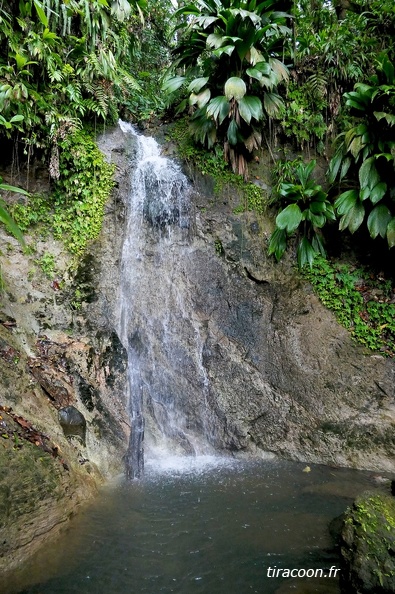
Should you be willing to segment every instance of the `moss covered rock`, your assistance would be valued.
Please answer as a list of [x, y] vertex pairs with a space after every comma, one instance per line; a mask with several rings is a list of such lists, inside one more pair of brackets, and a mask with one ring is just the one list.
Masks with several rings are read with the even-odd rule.
[[349, 594], [363, 594], [367, 593], [384, 594], [395, 592], [395, 498], [384, 494], [374, 494], [366, 493], [357, 499], [352, 507], [346, 513], [342, 531], [342, 545], [341, 550], [343, 561], [342, 579], [343, 583], [343, 591]]

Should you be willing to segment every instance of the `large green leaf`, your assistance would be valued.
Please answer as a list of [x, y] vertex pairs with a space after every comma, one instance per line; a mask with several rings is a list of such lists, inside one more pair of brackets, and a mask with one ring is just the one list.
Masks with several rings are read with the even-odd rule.
[[313, 202], [311, 202], [309, 207], [311, 212], [314, 214], [320, 214], [325, 213], [326, 209], [326, 206], [324, 202], [320, 201], [319, 202], [315, 201]]
[[379, 235], [384, 238], [387, 232], [387, 227], [392, 218], [392, 216], [388, 208], [384, 205], [377, 205], [371, 212], [368, 218], [367, 223], [368, 229], [370, 234], [372, 238], [376, 238]]
[[325, 258], [326, 256], [326, 252], [322, 239], [318, 234], [319, 233], [314, 233], [312, 240], [312, 246], [315, 252], [321, 255]]
[[364, 201], [370, 197], [371, 193], [371, 191], [369, 187], [367, 185], [366, 187], [360, 190], [359, 196], [361, 201]]
[[220, 47], [223, 43], [225, 43], [226, 38], [222, 35], [217, 33], [212, 33], [207, 37], [206, 44], [210, 47], [212, 47], [216, 49]]
[[389, 248], [391, 248], [395, 246], [395, 217], [393, 217], [390, 221], [387, 226], [387, 234], [386, 232]]
[[247, 90], [244, 80], [238, 77], [231, 77], [226, 81], [224, 90], [226, 98], [230, 100], [234, 98], [239, 101], [246, 94]]
[[201, 77], [193, 80], [188, 87], [188, 91], [195, 93], [197, 93], [205, 86], [209, 79], [209, 77]]
[[232, 15], [237, 16], [241, 16], [242, 19], [250, 19], [254, 25], [260, 25], [261, 23], [261, 19], [259, 15], [254, 12], [242, 9], [237, 8], [233, 8], [229, 11]]
[[299, 268], [303, 268], [308, 263], [311, 269], [315, 257], [317, 254], [310, 242], [306, 237], [303, 237], [300, 242], [298, 246], [297, 253], [297, 257]]
[[258, 63], [262, 63], [264, 62], [264, 58], [261, 52], [257, 50], [253, 45], [250, 50], [249, 54], [247, 54], [247, 58], [250, 64], [254, 66]]
[[225, 118], [229, 115], [230, 107], [229, 101], [227, 100], [225, 96], [217, 96], [210, 101], [207, 107], [207, 115], [212, 117], [219, 122], [220, 126], [222, 124]]
[[48, 19], [43, 9], [42, 3], [37, 0], [34, 0], [34, 5], [38, 16], [41, 23], [46, 27], [48, 27]]
[[382, 63], [382, 69], [386, 75], [387, 81], [389, 85], [393, 85], [394, 83], [394, 77], [395, 71], [394, 66], [387, 56], [384, 56]]
[[340, 145], [336, 151], [330, 162], [328, 172], [328, 179], [330, 183], [334, 183], [339, 171], [343, 161], [344, 155], [344, 145]]
[[276, 93], [267, 93], [267, 91], [264, 95], [264, 107], [266, 112], [269, 116], [274, 118], [279, 117], [282, 111], [284, 104], [282, 98]]
[[22, 195], [27, 196], [31, 195], [27, 191], [21, 188], [14, 186], [2, 183], [0, 183], [0, 190], [12, 192], [21, 194]]
[[214, 23], [219, 20], [219, 17], [209, 16], [207, 16], [203, 15], [205, 16], [200, 16], [196, 18], [196, 24], [200, 25], [203, 29], [205, 29]]
[[369, 197], [372, 203], [375, 204], [379, 202], [384, 196], [386, 193], [387, 189], [387, 185], [385, 182], [381, 182], [377, 184], [376, 184], [370, 192], [370, 196]]
[[246, 74], [252, 78], [257, 79], [255, 80], [261, 81], [263, 75], [259, 68], [253, 67], [252, 68], [249, 68], [246, 70]]
[[167, 92], [171, 93], [175, 91], [181, 87], [185, 82], [186, 81], [186, 77], [182, 76], [177, 76], [169, 78], [168, 78], [163, 82], [162, 89]]
[[346, 157], [343, 161], [341, 166], [340, 175], [340, 180], [342, 180], [346, 175], [352, 163], [352, 159], [350, 157]]
[[334, 205], [337, 211], [338, 215], [343, 215], [347, 213], [356, 203], [358, 199], [358, 191], [355, 189], [349, 190], [339, 195], [335, 201]]
[[299, 225], [302, 220], [302, 213], [300, 207], [296, 204], [290, 204], [277, 215], [276, 219], [276, 223], [277, 227], [281, 229], [286, 229], [287, 233], [291, 233], [297, 229]]
[[375, 158], [374, 156], [365, 160], [362, 164], [359, 170], [359, 180], [361, 188], [362, 189], [366, 187], [373, 188], [380, 180], [375, 164]]
[[305, 220], [310, 221], [315, 228], [321, 228], [325, 225], [326, 221], [326, 218], [324, 214], [317, 214], [313, 213], [310, 209], [306, 209], [303, 213], [303, 220]]
[[[23, 245], [25, 245], [25, 241], [20, 229], [8, 212], [6, 205], [3, 199], [0, 198], [0, 222], [2, 222], [10, 233]], [[12, 186], [9, 187], [12, 188]]]
[[270, 59], [269, 57], [269, 63], [277, 78], [277, 82], [286, 81], [289, 79], [289, 72], [285, 64], [276, 58], [271, 57]]
[[207, 104], [210, 99], [211, 95], [211, 93], [210, 89], [205, 89], [197, 95], [197, 104], [199, 108], [201, 108], [205, 105]]
[[384, 112], [379, 112], [375, 111], [374, 114], [374, 115], [379, 122], [381, 119], [385, 119], [387, 123], [389, 126], [393, 126], [395, 123], [395, 115]]
[[233, 45], [228, 45], [221, 47], [213, 51], [213, 55], [217, 57], [221, 57], [221, 55], [225, 53], [226, 54], [229, 56], [232, 54], [235, 49], [235, 46]]
[[253, 96], [245, 96], [238, 101], [238, 105], [240, 116], [249, 124], [252, 118], [258, 121], [263, 118], [263, 112], [261, 100], [257, 97]]
[[280, 260], [286, 249], [287, 243], [287, 238], [286, 231], [283, 229], [276, 228], [270, 238], [268, 252], [270, 256], [274, 254], [277, 260]]
[[238, 128], [237, 124], [234, 119], [232, 119], [229, 125], [227, 133], [227, 137], [231, 145], [236, 145], [238, 141], [237, 132], [238, 134]]
[[348, 228], [352, 234], [360, 227], [364, 219], [365, 213], [365, 209], [362, 203], [358, 201], [350, 208], [347, 211], [341, 218], [339, 224], [339, 229], [344, 230]]
[[364, 147], [365, 146], [363, 142], [362, 138], [363, 137], [356, 135], [352, 141], [349, 146], [349, 150], [354, 158], [355, 159], [357, 159], [361, 151]]

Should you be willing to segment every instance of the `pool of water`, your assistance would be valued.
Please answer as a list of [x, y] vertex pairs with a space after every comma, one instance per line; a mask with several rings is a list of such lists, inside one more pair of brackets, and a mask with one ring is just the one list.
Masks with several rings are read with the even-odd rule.
[[338, 579], [326, 577], [268, 577], [268, 569], [323, 569], [327, 575], [331, 567], [339, 568], [339, 562], [328, 528], [329, 522], [343, 512], [357, 494], [375, 486], [370, 473], [312, 465], [310, 472], [304, 472], [305, 464], [273, 460], [249, 462], [207, 457], [198, 458], [168, 459], [153, 466], [147, 465], [145, 479], [127, 484], [120, 482], [106, 486], [91, 506], [72, 520], [68, 529], [56, 543], [44, 548], [30, 563], [2, 584], [2, 594], [141, 594], [234, 594], [299, 592], [305, 594], [310, 592], [339, 593]]

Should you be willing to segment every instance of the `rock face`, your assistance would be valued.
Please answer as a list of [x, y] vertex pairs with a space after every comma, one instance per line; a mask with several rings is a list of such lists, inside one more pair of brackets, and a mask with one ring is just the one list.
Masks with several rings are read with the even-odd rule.
[[[103, 480], [123, 471], [122, 459], [127, 447], [129, 420], [126, 409], [127, 355], [117, 335], [112, 315], [114, 308], [107, 300], [114, 301], [119, 273], [117, 262], [122, 246], [122, 233], [123, 209], [116, 192], [107, 206], [102, 237], [80, 263], [78, 270], [69, 274], [71, 260], [60, 244], [51, 239], [44, 240], [32, 238], [37, 251], [31, 256], [23, 254], [18, 243], [0, 227], [1, 270], [4, 287], [0, 294], [0, 574], [11, 571], [52, 536], [58, 533], [83, 502], [92, 497]], [[56, 255], [56, 279], [48, 279], [35, 264], [36, 259], [48, 252]], [[86, 316], [87, 302], [101, 301], [96, 311], [92, 308], [92, 317]], [[106, 270], [103, 282], [99, 280], [102, 265]]]
[[[138, 355], [136, 360], [144, 392], [147, 430], [146, 449], [158, 444], [163, 432], [185, 452], [189, 452], [196, 435], [204, 435], [215, 448], [241, 452], [269, 451], [298, 460], [391, 471], [395, 469], [395, 440], [394, 363], [359, 347], [323, 306], [289, 263], [275, 264], [266, 256], [265, 247], [271, 230], [270, 222], [251, 213], [233, 214], [238, 198], [230, 193], [212, 197], [209, 181], [189, 171], [196, 184], [192, 204], [195, 213], [188, 232], [169, 226], [166, 237], [145, 223], [144, 238], [134, 274], [138, 287], [130, 304], [134, 311], [129, 328], [129, 346]], [[120, 133], [116, 131], [105, 140], [106, 153], [116, 156]]]

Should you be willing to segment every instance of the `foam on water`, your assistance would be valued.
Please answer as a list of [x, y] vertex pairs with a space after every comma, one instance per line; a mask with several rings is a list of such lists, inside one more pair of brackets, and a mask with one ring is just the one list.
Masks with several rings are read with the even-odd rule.
[[169, 455], [146, 460], [145, 466], [147, 475], [184, 475], [188, 474], [199, 475], [217, 470], [233, 467], [241, 463], [236, 459], [229, 456], [207, 455], [187, 456]]

